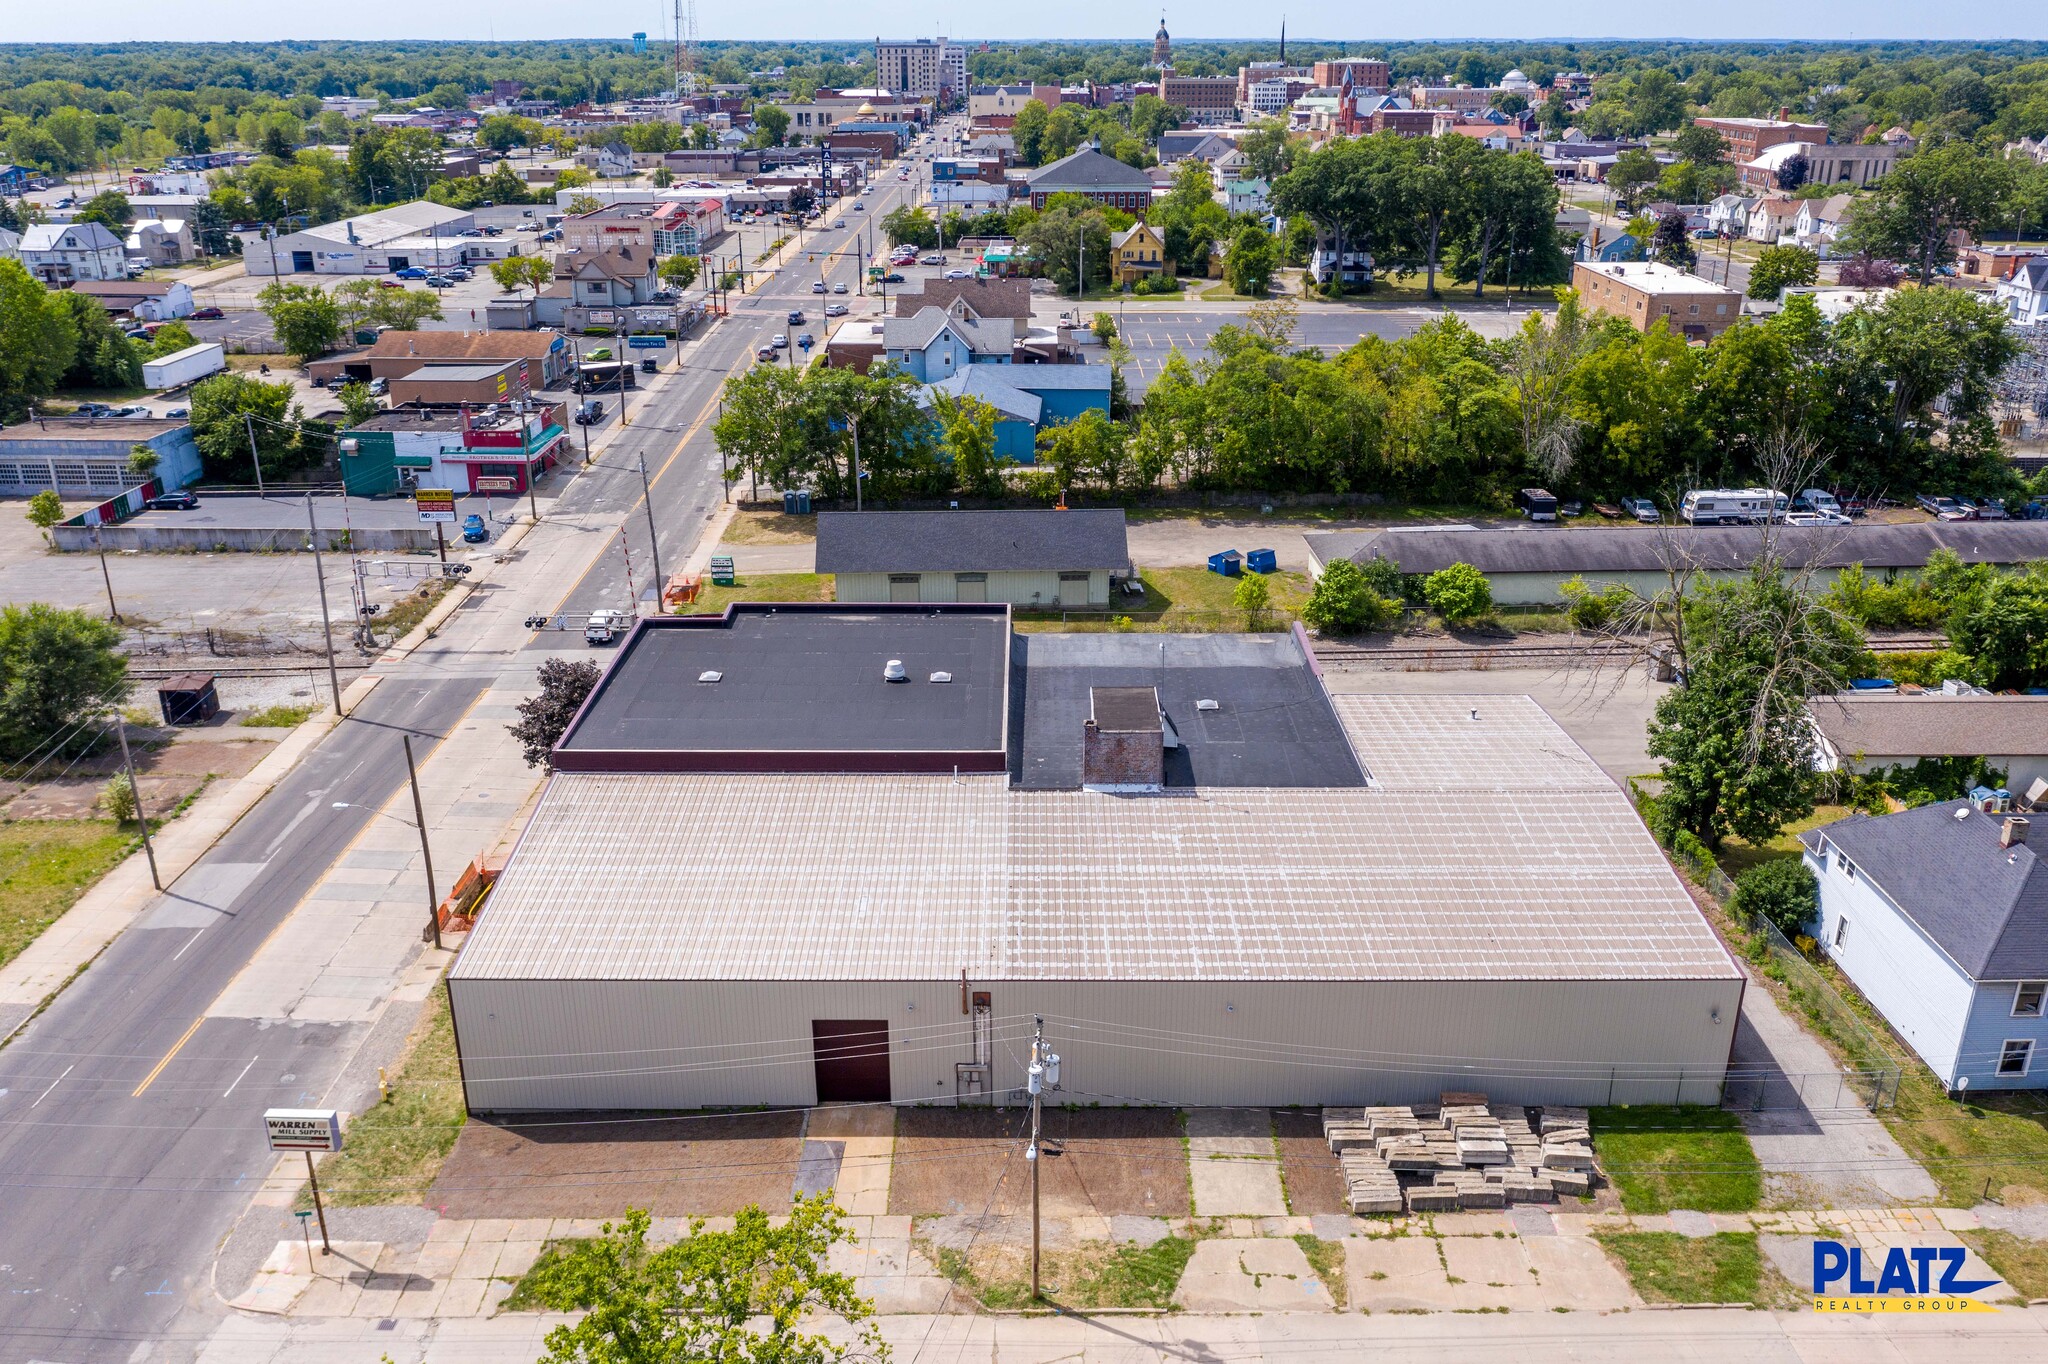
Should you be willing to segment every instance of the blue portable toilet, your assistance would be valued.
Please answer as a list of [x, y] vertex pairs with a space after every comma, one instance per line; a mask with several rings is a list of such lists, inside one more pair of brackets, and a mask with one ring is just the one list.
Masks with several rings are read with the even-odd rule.
[[782, 495], [783, 499], [783, 512], [787, 515], [797, 514], [798, 493], [794, 490], [784, 490]]
[[1209, 557], [1208, 562], [1209, 571], [1228, 577], [1241, 576], [1243, 560], [1241, 555], [1233, 549], [1220, 552]]
[[812, 511], [812, 495], [809, 489], [801, 489], [796, 491], [796, 514], [803, 515], [809, 515]]
[[1270, 549], [1257, 549], [1248, 553], [1244, 562], [1245, 567], [1252, 572], [1263, 574], [1269, 574], [1277, 571], [1277, 559], [1276, 552]]

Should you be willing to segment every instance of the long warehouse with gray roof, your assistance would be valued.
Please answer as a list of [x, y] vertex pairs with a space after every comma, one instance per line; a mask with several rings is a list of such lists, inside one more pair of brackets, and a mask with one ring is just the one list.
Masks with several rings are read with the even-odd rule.
[[736, 604], [722, 616], [642, 620], [557, 747], [554, 773], [448, 980], [467, 1099], [473, 1111], [690, 1108], [841, 1101], [1008, 1102], [1022, 1093], [1024, 1044], [1036, 1014], [1064, 1059], [1064, 1102], [1184, 1104], [1409, 1103], [1448, 1089], [1482, 1089], [1505, 1103], [1715, 1102], [1729, 1055], [1744, 979], [1614, 783], [1527, 697], [1329, 696], [1302, 635], [1014, 634], [1002, 604]]

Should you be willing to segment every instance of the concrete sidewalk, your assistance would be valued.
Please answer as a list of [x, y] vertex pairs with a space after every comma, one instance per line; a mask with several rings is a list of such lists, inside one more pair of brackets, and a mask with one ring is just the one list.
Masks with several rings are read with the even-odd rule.
[[[877, 1325], [894, 1358], [907, 1364], [1127, 1364], [1160, 1360], [1212, 1361], [1218, 1364], [1316, 1364], [1370, 1358], [1378, 1364], [1550, 1364], [1635, 1364], [1658, 1358], [1695, 1364], [1869, 1364], [2005, 1364], [2048, 1355], [2048, 1310], [2027, 1307], [1956, 1320], [1897, 1314], [1842, 1316], [1737, 1310], [1431, 1316], [1334, 1314], [987, 1317], [908, 1315], [881, 1319]], [[565, 1317], [522, 1314], [491, 1319], [290, 1321], [242, 1317], [226, 1323], [198, 1353], [199, 1364], [371, 1364], [386, 1357], [430, 1364], [470, 1364], [535, 1359], [545, 1352], [544, 1338]], [[843, 1341], [851, 1334], [842, 1326], [820, 1324], [827, 1337]]]

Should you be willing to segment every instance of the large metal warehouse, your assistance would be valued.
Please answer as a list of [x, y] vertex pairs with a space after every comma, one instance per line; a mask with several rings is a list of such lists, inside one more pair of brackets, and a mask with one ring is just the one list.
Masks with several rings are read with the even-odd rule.
[[1744, 981], [1619, 790], [1527, 697], [1329, 697], [1301, 635], [1012, 634], [1006, 606], [877, 604], [730, 607], [725, 616], [642, 620], [557, 747], [555, 773], [448, 979], [467, 1098], [472, 1110], [662, 1109], [848, 1101], [1003, 1102], [1019, 1094], [1034, 1014], [1061, 1053], [1067, 1102], [1226, 1105], [1408, 1102], [1475, 1088], [1507, 1103], [1714, 1102], [1729, 1054]]

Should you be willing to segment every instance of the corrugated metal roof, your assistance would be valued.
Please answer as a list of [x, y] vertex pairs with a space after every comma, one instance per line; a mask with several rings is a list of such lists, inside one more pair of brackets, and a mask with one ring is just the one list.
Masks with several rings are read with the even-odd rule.
[[1342, 698], [1353, 733], [1391, 751], [1365, 754], [1379, 789], [1244, 789], [1128, 799], [1081, 791], [1016, 791], [999, 777], [556, 774], [453, 972], [462, 979], [905, 980], [957, 978], [1139, 980], [1732, 979], [1737, 971], [1621, 794], [1527, 697]]

